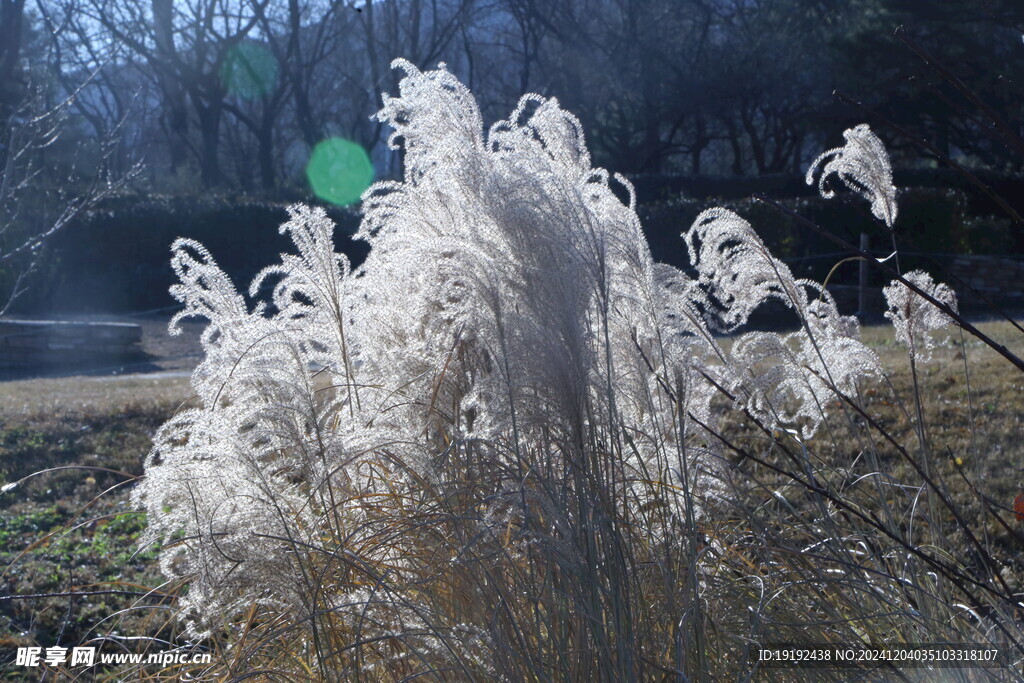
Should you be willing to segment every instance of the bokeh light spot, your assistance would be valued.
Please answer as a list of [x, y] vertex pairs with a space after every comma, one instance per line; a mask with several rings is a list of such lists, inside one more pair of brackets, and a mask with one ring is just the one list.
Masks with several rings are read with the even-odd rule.
[[319, 142], [314, 148], [306, 168], [306, 174], [315, 195], [321, 199], [336, 205], [346, 205], [356, 202], [373, 181], [374, 171], [372, 164], [365, 150], [359, 144], [337, 137], [332, 137]]
[[265, 47], [257, 43], [243, 42], [230, 48], [225, 56], [220, 75], [225, 88], [229, 93], [245, 99], [252, 99], [271, 93], [278, 75], [278, 63], [273, 54]]

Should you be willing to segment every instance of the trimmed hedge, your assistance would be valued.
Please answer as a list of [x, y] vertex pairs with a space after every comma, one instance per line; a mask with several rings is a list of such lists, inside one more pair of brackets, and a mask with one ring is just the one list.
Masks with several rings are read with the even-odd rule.
[[[175, 279], [170, 264], [170, 244], [179, 236], [195, 239], [206, 246], [222, 268], [242, 290], [260, 269], [279, 260], [281, 253], [295, 251], [290, 239], [279, 234], [279, 227], [287, 218], [287, 202], [262, 201], [244, 197], [198, 196], [164, 197], [122, 197], [111, 198], [70, 224], [55, 237], [50, 246], [52, 257], [46, 269], [56, 280], [46, 301], [32, 301], [34, 312], [63, 313], [129, 313], [161, 308], [176, 304], [167, 291]], [[348, 209], [328, 208], [328, 213], [337, 224], [336, 242], [356, 262], [361, 262], [367, 251], [365, 243], [344, 239], [354, 233], [360, 221], [357, 212]]]
[[[290, 201], [221, 196], [122, 196], [109, 198], [55, 235], [28, 294], [20, 300], [15, 312], [38, 314], [101, 313], [131, 313], [163, 308], [175, 304], [167, 291], [174, 279], [169, 263], [171, 242], [181, 235], [205, 243], [224, 270], [243, 288], [262, 267], [278, 261], [280, 253], [293, 251], [291, 241], [277, 232]], [[640, 218], [656, 259], [684, 268], [688, 259], [681, 235], [701, 211], [712, 206], [727, 206], [751, 222], [775, 254], [788, 262], [797, 276], [823, 279], [842, 256], [834, 255], [840, 248], [769, 205], [749, 199], [750, 191], [779, 196], [772, 188], [792, 192], [803, 186], [803, 194], [778, 201], [855, 245], [862, 231], [869, 234], [873, 252], [887, 255], [893, 247], [887, 229], [869, 215], [867, 202], [848, 193], [827, 201], [812, 193], [799, 179], [714, 180], [715, 187], [699, 187], [700, 179], [690, 179], [690, 190], [723, 190], [707, 199], [692, 199], [680, 194], [664, 200], [655, 198], [666, 188], [678, 189], [665, 179], [636, 179]], [[988, 199], [959, 186], [910, 187], [900, 191], [896, 233], [903, 268], [924, 267], [941, 278], [948, 259], [934, 254], [1024, 254], [1024, 231], [1014, 228], [1008, 219], [997, 215]], [[358, 228], [360, 216], [354, 209], [328, 208], [328, 212], [338, 225], [335, 242], [358, 265], [366, 255], [367, 244], [346, 239]], [[851, 263], [838, 268], [831, 281], [835, 285], [855, 285], [858, 267]], [[916, 178], [927, 184], [949, 179], [934, 171], [935, 177]], [[992, 187], [1004, 191], [1017, 180], [1004, 179]], [[1024, 191], [1013, 200], [1024, 201]]]
[[[705, 200], [677, 199], [639, 205], [638, 212], [656, 259], [684, 268], [688, 260], [681, 233], [686, 230], [701, 211], [714, 206], [723, 206], [734, 211], [751, 223], [777, 257], [789, 262], [797, 276], [823, 278], [842, 256], [831, 258], [821, 256], [840, 252], [842, 248], [800, 224], [796, 220], [768, 204], [750, 199], [724, 200], [717, 198]], [[898, 192], [899, 212], [895, 228], [896, 243], [901, 253], [901, 264], [905, 269], [924, 259], [914, 254], [926, 253], [932, 256], [955, 254], [1024, 254], [1021, 231], [1014, 230], [1009, 220], [1000, 217], [971, 215], [969, 199], [963, 191], [951, 189], [908, 188]], [[892, 251], [892, 238], [885, 226], [871, 216], [867, 202], [846, 193], [829, 201], [816, 196], [776, 200], [781, 204], [856, 246], [862, 232], [868, 234], [871, 251], [885, 256]], [[843, 278], [842, 270], [833, 276]]]

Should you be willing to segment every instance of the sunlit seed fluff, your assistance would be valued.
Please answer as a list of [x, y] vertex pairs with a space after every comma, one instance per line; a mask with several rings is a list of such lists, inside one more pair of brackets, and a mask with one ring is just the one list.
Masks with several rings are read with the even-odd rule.
[[845, 145], [841, 147], [830, 149], [819, 156], [810, 166], [806, 175], [807, 185], [814, 185], [814, 175], [820, 171], [818, 182], [819, 190], [824, 198], [834, 197], [834, 190], [826, 183], [832, 175], [837, 176], [845, 185], [871, 202], [871, 209], [874, 216], [892, 228], [897, 216], [896, 189], [892, 181], [892, 173], [888, 155], [882, 142], [870, 129], [867, 124], [861, 124], [844, 131]]
[[737, 334], [728, 359], [725, 375], [743, 406], [768, 425], [794, 429], [804, 437], [812, 436], [825, 418], [825, 406], [834, 391], [852, 394], [857, 380], [880, 373], [877, 357], [859, 339], [859, 325], [854, 318], [840, 315], [831, 296], [817, 282], [795, 279], [787, 265], [774, 257], [749, 223], [727, 209], [715, 208], [701, 213], [683, 236], [698, 277], [696, 283], [707, 296], [706, 305], [726, 331], [734, 331], [745, 325], [754, 311], [772, 300], [794, 310], [802, 326], [790, 334], [753, 331]]
[[[389, 143], [405, 150], [403, 179], [374, 184], [363, 196], [363, 221], [356, 236], [372, 246], [366, 261], [354, 271], [332, 243], [333, 225], [322, 210], [296, 205], [283, 228], [297, 249], [253, 279], [249, 297], [271, 286], [270, 302], [249, 304], [202, 246], [187, 239], [175, 241], [172, 261], [180, 281], [171, 292], [185, 307], [172, 321], [195, 315], [210, 321], [202, 340], [205, 356], [192, 377], [199, 405], [179, 413], [160, 428], [133, 500], [149, 513], [145, 542], [162, 542], [161, 566], [166, 575], [191, 582], [180, 603], [193, 636], [202, 636], [255, 603], [291, 616], [297, 623], [327, 610], [338, 619], [364, 620], [370, 602], [377, 636], [402, 632], [441, 659], [454, 651], [413, 632], [424, 618], [398, 588], [432, 552], [417, 545], [428, 535], [379, 533], [393, 519], [414, 519], [438, 492], [462, 489], [471, 478], [481, 499], [461, 520], [469, 537], [502, 549], [485, 555], [513, 563], [540, 547], [569, 562], [586, 560], [576, 515], [562, 494], [609, 506], [600, 515], [639, 520], [648, 539], [677, 543], [680, 519], [713, 513], [706, 502], [719, 495], [716, 397], [724, 392], [769, 426], [808, 436], [819, 426], [832, 391], [852, 392], [858, 380], [877, 371], [877, 360], [857, 339], [857, 322], [839, 315], [832, 298], [815, 283], [794, 278], [745, 220], [721, 208], [702, 213], [685, 238], [697, 277], [654, 263], [637, 218], [632, 188], [623, 178], [592, 167], [580, 122], [553, 99], [526, 94], [509, 117], [486, 129], [470, 91], [444, 68], [426, 72], [397, 60], [405, 76], [377, 116], [396, 130]], [[310, 586], [307, 569], [328, 557], [386, 573], [390, 592], [365, 596], [365, 579]], [[790, 335], [738, 331], [755, 309], [772, 299], [785, 304], [803, 323]], [[597, 461], [608, 471], [577, 477], [579, 463]], [[732, 330], [737, 340], [727, 352], [712, 330]], [[622, 183], [631, 199], [623, 203], [611, 183]], [[472, 648], [489, 647], [481, 635]]]
[[[893, 324], [897, 341], [906, 346], [916, 360], [929, 361], [937, 342], [945, 337], [943, 333], [953, 320], [949, 315], [899, 280], [892, 282], [883, 289], [888, 308], [885, 315]], [[959, 312], [955, 292], [947, 285], [934, 282], [930, 275], [919, 269], [906, 274], [903, 278], [937, 301], [947, 306], [954, 312]]]

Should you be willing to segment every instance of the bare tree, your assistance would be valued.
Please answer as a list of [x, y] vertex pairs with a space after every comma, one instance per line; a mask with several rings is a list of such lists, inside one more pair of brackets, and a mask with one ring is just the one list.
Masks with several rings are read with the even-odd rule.
[[316, 71], [351, 33], [343, 20], [342, 14], [353, 14], [349, 3], [324, 2], [316, 0], [288, 0], [282, 11], [273, 12], [278, 6], [264, 6], [255, 0], [251, 0], [252, 7], [258, 18], [261, 31], [269, 47], [281, 68], [281, 84], [286, 85], [294, 108], [295, 122], [304, 143], [311, 148], [322, 138], [324, 125], [322, 112], [317, 109], [313, 89]]
[[[54, 90], [48, 81], [55, 72], [60, 72], [59, 81], [70, 86], [56, 52], [46, 49], [42, 63], [27, 59], [28, 25], [24, 1], [3, 0], [0, 10], [0, 64], [0, 94], [0, 250], [0, 314], [6, 313], [14, 301], [26, 291], [27, 276], [37, 267], [44, 243], [78, 214], [117, 187], [109, 177], [100, 182], [98, 174], [84, 179], [75, 169], [75, 156], [71, 153], [62, 164], [54, 163], [63, 138], [72, 128], [71, 111], [83, 88], [97, 73], [86, 74], [75, 89]], [[110, 155], [117, 130], [114, 126], [100, 142], [100, 160]]]
[[[395, 58], [402, 58], [424, 67], [435, 65], [449, 55], [454, 55], [453, 44], [473, 15], [478, 0], [410, 0], [404, 3], [393, 0], [366, 0], [357, 13], [362, 29], [369, 79], [365, 87], [371, 95], [370, 103], [376, 110], [378, 91], [394, 92], [398, 83], [398, 75], [391, 70], [390, 65]], [[372, 134], [362, 141], [369, 148], [380, 140], [384, 124], [378, 123], [372, 127]]]
[[[221, 69], [230, 49], [244, 42], [258, 21], [248, 2], [229, 0], [203, 0], [193, 3], [175, 3], [171, 0], [151, 0], [148, 6], [129, 0], [84, 0], [79, 10], [109, 31], [109, 39], [122, 43], [144, 59], [160, 87], [165, 125], [168, 130], [172, 169], [177, 169], [184, 161], [184, 150], [189, 150], [198, 161], [202, 184], [207, 187], [220, 186], [223, 180], [220, 163], [220, 136], [227, 91], [223, 82]], [[200, 133], [197, 140], [189, 133], [193, 122]], [[261, 0], [256, 6], [265, 8], [270, 0]]]
[[[23, 99], [25, 82], [20, 73], [21, 67], [20, 59], [24, 33], [24, 0], [0, 0], [0, 126], [5, 132], [8, 128], [11, 120]], [[9, 140], [0, 140], [0, 167], [5, 167], [9, 148]]]
[[[262, 188], [269, 189], [276, 185], [275, 138], [281, 137], [286, 107], [290, 104], [297, 133], [307, 148], [311, 148], [323, 138], [325, 113], [314, 95], [314, 87], [319, 69], [351, 33], [350, 28], [337, 18], [339, 14], [352, 13], [349, 5], [317, 0], [289, 0], [284, 7], [250, 0], [250, 7], [256, 18], [261, 40], [255, 47], [269, 56], [275, 69], [274, 77], [256, 97], [228, 99], [224, 106], [252, 136], [256, 143], [258, 164]], [[259, 78], [258, 68], [252, 68], [253, 76]]]

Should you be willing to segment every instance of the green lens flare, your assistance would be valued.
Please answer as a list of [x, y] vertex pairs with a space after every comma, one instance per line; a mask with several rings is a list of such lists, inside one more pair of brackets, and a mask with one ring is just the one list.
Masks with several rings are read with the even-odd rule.
[[306, 174], [315, 195], [321, 199], [336, 205], [344, 206], [356, 202], [373, 181], [374, 171], [372, 164], [365, 150], [358, 144], [341, 138], [333, 137], [319, 142], [315, 147], [306, 168]]
[[222, 82], [228, 93], [246, 99], [254, 99], [272, 92], [278, 73], [278, 63], [272, 53], [260, 44], [246, 42], [236, 45], [229, 49], [222, 64], [220, 74]]

